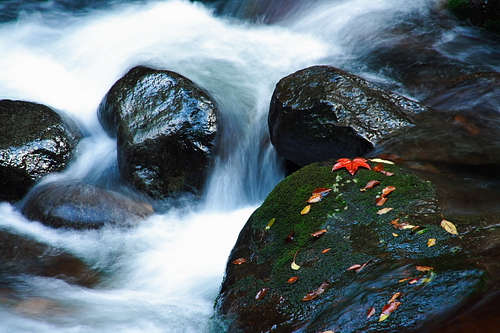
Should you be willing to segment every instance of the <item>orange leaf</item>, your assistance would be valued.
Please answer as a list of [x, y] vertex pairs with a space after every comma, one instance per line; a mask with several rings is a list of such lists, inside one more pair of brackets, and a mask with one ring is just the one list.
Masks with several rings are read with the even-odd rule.
[[370, 181], [369, 181], [363, 189], [360, 189], [360, 191], [367, 191], [365, 190], [370, 189], [380, 184], [380, 182], [376, 180], [372, 180]]
[[384, 170], [384, 165], [380, 163], [373, 168], [373, 171], [379, 172], [387, 176], [391, 176], [395, 173]]
[[238, 265], [240, 265], [246, 262], [246, 259], [244, 258], [239, 258], [235, 260], [231, 263]]
[[337, 162], [333, 167], [331, 171], [334, 171], [342, 168], [346, 168], [351, 175], [354, 175], [360, 166], [361, 167], [371, 169], [371, 168], [367, 162], [367, 160], [363, 158], [356, 158], [352, 160], [346, 158], [342, 158], [337, 160]]
[[362, 266], [359, 264], [355, 264], [353, 265], [346, 270], [355, 270], [360, 268]]
[[324, 249], [321, 253], [323, 254], [326, 253], [330, 251], [330, 248], [328, 248]]
[[323, 198], [324, 197], [320, 194], [314, 194], [305, 202], [310, 203], [315, 203], [320, 202]]
[[307, 207], [306, 205], [300, 213], [302, 215], [307, 215], [305, 214], [309, 213], [311, 206], [312, 205], [307, 205]]
[[382, 196], [386, 197], [388, 195], [396, 189], [396, 187], [394, 186], [389, 186], [385, 187], [382, 191]]
[[307, 295], [302, 298], [302, 301], [309, 301], [314, 299], [325, 292], [329, 284], [329, 282], [324, 282], [319, 286], [317, 290], [309, 292]]
[[262, 289], [256, 294], [255, 298], [256, 300], [260, 300], [264, 298], [267, 293], [267, 292], [269, 289], [270, 288], [266, 287]]
[[379, 322], [384, 320], [388, 318], [390, 314], [398, 308], [401, 303], [399, 302], [392, 302], [392, 303], [384, 305], [382, 312], [379, 319]]
[[294, 277], [290, 277], [287, 281], [288, 284], [295, 283], [298, 279], [300, 277], [295, 276]]
[[421, 272], [424, 272], [429, 271], [434, 269], [433, 267], [429, 266], [416, 266], [416, 269]]
[[371, 307], [367, 312], [367, 318], [369, 318], [374, 315], [376, 311], [374, 307]]
[[388, 199], [384, 196], [380, 196], [375, 199], [376, 206], [380, 206], [384, 205], [387, 200]]
[[402, 293], [400, 292], [396, 292], [387, 303], [388, 304], [395, 302], [397, 298], [401, 297], [402, 295]]
[[322, 230], [312, 233], [311, 236], [314, 237], [318, 238], [320, 237], [327, 232], [327, 229], [322, 229]]
[[394, 209], [395, 208], [389, 207], [385, 207], [387, 208], [383, 208], [376, 212], [378, 213], [375, 214], [381, 215], [385, 214]]
[[322, 194], [320, 195], [325, 196], [332, 191], [330, 190], [332, 189], [325, 188], [317, 188], [312, 192], [313, 196], [315, 194]]

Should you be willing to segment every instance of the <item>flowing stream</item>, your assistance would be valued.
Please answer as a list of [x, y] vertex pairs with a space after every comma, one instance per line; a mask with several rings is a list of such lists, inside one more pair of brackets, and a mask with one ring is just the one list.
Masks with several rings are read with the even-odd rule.
[[401, 44], [435, 50], [430, 67], [437, 69], [444, 63], [453, 63], [455, 70], [500, 70], [500, 48], [493, 38], [473, 28], [458, 25], [441, 7], [442, 0], [358, 0], [298, 1], [294, 7], [282, 0], [256, 10], [260, 2], [242, 1], [228, 1], [216, 15], [213, 8], [185, 0], [74, 2], [74, 8], [65, 2], [6, 1], [0, 2], [0, 81], [0, 98], [32, 101], [48, 105], [80, 122], [88, 134], [79, 146], [77, 158], [64, 173], [48, 177], [83, 179], [90, 182], [113, 181], [116, 161], [115, 141], [105, 135], [97, 120], [96, 108], [110, 87], [133, 66], [142, 65], [175, 71], [196, 82], [214, 98], [220, 109], [223, 130], [220, 134], [221, 149], [212, 170], [201, 202], [185, 198], [178, 204], [159, 212], [131, 230], [64, 231], [51, 229], [23, 217], [12, 204], [0, 203], [0, 223], [2, 227], [64, 249], [83, 259], [91, 266], [105, 273], [104, 283], [95, 289], [87, 289], [49, 278], [27, 277], [22, 279], [23, 300], [15, 304], [0, 304], [0, 332], [210, 332], [213, 307], [223, 276], [227, 258], [240, 230], [250, 215], [284, 174], [282, 164], [269, 142], [267, 131], [267, 111], [272, 92], [279, 79], [299, 69], [316, 64], [329, 64], [353, 72], [381, 85], [417, 99], [431, 94], [429, 86], [407, 83], [403, 74], [406, 67], [382, 50]]

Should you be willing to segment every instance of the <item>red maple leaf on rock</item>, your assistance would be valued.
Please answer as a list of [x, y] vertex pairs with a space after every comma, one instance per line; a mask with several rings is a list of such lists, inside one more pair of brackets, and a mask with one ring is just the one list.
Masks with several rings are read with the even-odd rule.
[[371, 170], [371, 169], [366, 159], [362, 158], [355, 158], [351, 160], [347, 158], [342, 158], [337, 160], [337, 163], [333, 166], [332, 171], [334, 171], [342, 168], [346, 168], [351, 175], [355, 174], [359, 167], [363, 167]]

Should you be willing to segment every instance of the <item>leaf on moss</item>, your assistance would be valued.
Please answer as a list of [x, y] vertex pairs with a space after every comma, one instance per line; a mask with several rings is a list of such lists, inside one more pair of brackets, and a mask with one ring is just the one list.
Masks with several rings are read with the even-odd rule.
[[318, 238], [320, 237], [327, 232], [327, 229], [324, 229], [317, 231], [311, 234], [312, 237]]
[[431, 247], [435, 245], [436, 243], [436, 239], [434, 238], [430, 238], [432, 239], [428, 239], [427, 244], [428, 247]]
[[330, 251], [330, 248], [328, 248], [324, 249], [321, 253], [323, 254], [326, 253]]
[[442, 228], [443, 228], [448, 232], [454, 235], [458, 235], [458, 232], [456, 226], [451, 222], [447, 220], [443, 219], [440, 224]]
[[368, 318], [372, 317], [375, 313], [376, 311], [374, 307], [370, 307], [372, 308], [368, 309], [367, 314], [367, 318]]
[[395, 227], [393, 228], [401, 230], [408, 229], [414, 229], [415, 227], [415, 226], [410, 224], [406, 222], [399, 222], [399, 218], [395, 219], [396, 220], [391, 221], [391, 224]]
[[294, 277], [290, 277], [287, 281], [286, 283], [291, 284], [296, 282], [299, 278], [300, 277], [295, 276]]
[[385, 171], [383, 164], [379, 163], [373, 169], [373, 171], [379, 172], [385, 175], [386, 176], [391, 176], [395, 174], [393, 172]]
[[393, 165], [394, 163], [394, 162], [387, 160], [379, 158], [372, 158], [374, 159], [369, 159], [371, 162], [378, 163], [390, 164]]
[[302, 298], [302, 301], [308, 301], [312, 300], [316, 298], [322, 294], [327, 290], [329, 283], [330, 282], [324, 282], [315, 290], [310, 292]]
[[385, 214], [389, 212], [395, 208], [389, 207], [385, 207], [387, 208], [383, 208], [376, 212], [378, 213], [375, 214], [381, 215]]
[[294, 240], [295, 236], [295, 231], [292, 230], [287, 236], [284, 240], [286, 243], [290, 243]]
[[266, 231], [270, 229], [273, 225], [275, 222], [275, 218], [272, 218], [268, 223], [265, 228]]
[[333, 167], [331, 171], [334, 171], [342, 168], [346, 168], [351, 175], [354, 175], [360, 166], [361, 167], [371, 169], [370, 165], [368, 164], [366, 159], [362, 158], [356, 158], [352, 160], [346, 158], [342, 158], [337, 160], [337, 162]]
[[379, 196], [381, 197], [376, 197], [375, 201], [376, 205], [376, 206], [380, 206], [384, 205], [387, 200], [388, 199], [384, 196]]
[[298, 250], [297, 250], [293, 258], [293, 260], [291, 264], [291, 268], [294, 270], [296, 270], [300, 269], [300, 266], [296, 264], [295, 259], [296, 261], [296, 257], [298, 253]]
[[307, 205], [307, 207], [306, 205], [300, 213], [301, 215], [305, 215], [309, 213], [311, 206], [312, 205]]
[[377, 185], [381, 184], [380, 183], [380, 182], [376, 180], [372, 180], [370, 181], [366, 184], [364, 188], [360, 189], [360, 191], [366, 191], [367, 189], [371, 189]]
[[434, 268], [430, 266], [416, 266], [415, 268], [419, 271], [421, 272], [425, 272], [433, 270]]
[[266, 295], [269, 289], [270, 288], [266, 287], [262, 289], [255, 295], [255, 299], [258, 300], [259, 300], [263, 299]]
[[246, 259], [244, 258], [239, 258], [235, 260], [231, 263], [238, 265], [240, 265], [246, 262]]
[[394, 311], [400, 306], [401, 302], [392, 302], [392, 303], [384, 305], [382, 312], [379, 318], [379, 322], [386, 320], [390, 315], [393, 311]]

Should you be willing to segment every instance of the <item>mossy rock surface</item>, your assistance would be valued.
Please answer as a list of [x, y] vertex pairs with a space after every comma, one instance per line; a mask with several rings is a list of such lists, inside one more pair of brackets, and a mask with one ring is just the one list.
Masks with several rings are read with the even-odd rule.
[[[353, 177], [344, 169], [331, 172], [334, 161], [310, 164], [286, 178], [271, 192], [261, 207], [256, 210], [243, 229], [228, 261], [225, 279], [216, 305], [219, 320], [227, 332], [317, 332], [329, 330], [337, 332], [417, 332], [427, 323], [452, 312], [470, 298], [482, 292], [494, 279], [498, 266], [492, 258], [498, 254], [497, 243], [500, 235], [493, 226], [498, 222], [496, 217], [457, 215], [444, 211], [440, 205], [440, 196], [444, 189], [411, 170], [396, 165], [384, 164], [385, 170], [395, 173], [391, 177], [372, 170], [360, 168]], [[386, 319], [379, 322], [382, 308], [397, 291], [403, 294], [397, 300], [402, 304]], [[309, 213], [300, 215], [315, 188], [333, 189], [322, 201], [311, 204]], [[376, 198], [387, 185], [396, 187], [382, 207], [375, 204]], [[440, 226], [443, 219], [452, 221], [460, 233], [454, 236]], [[381, 183], [373, 188], [361, 191], [370, 180], [377, 180]], [[323, 288], [313, 300], [303, 300], [304, 296]], [[411, 225], [416, 228], [398, 229], [390, 222]], [[361, 271], [347, 270], [352, 266], [365, 264]], [[423, 272], [418, 270], [416, 266], [427, 266], [433, 269]], [[367, 319], [367, 312], [373, 306], [376, 314]], [[311, 235], [319, 230], [327, 230], [318, 238]], [[379, 213], [381, 208], [394, 208], [383, 214]], [[241, 265], [233, 262], [240, 258], [246, 259]], [[294, 283], [286, 283], [292, 277], [299, 277]], [[435, 239], [435, 245], [429, 246], [429, 239]], [[293, 270], [292, 261], [301, 268]]]

